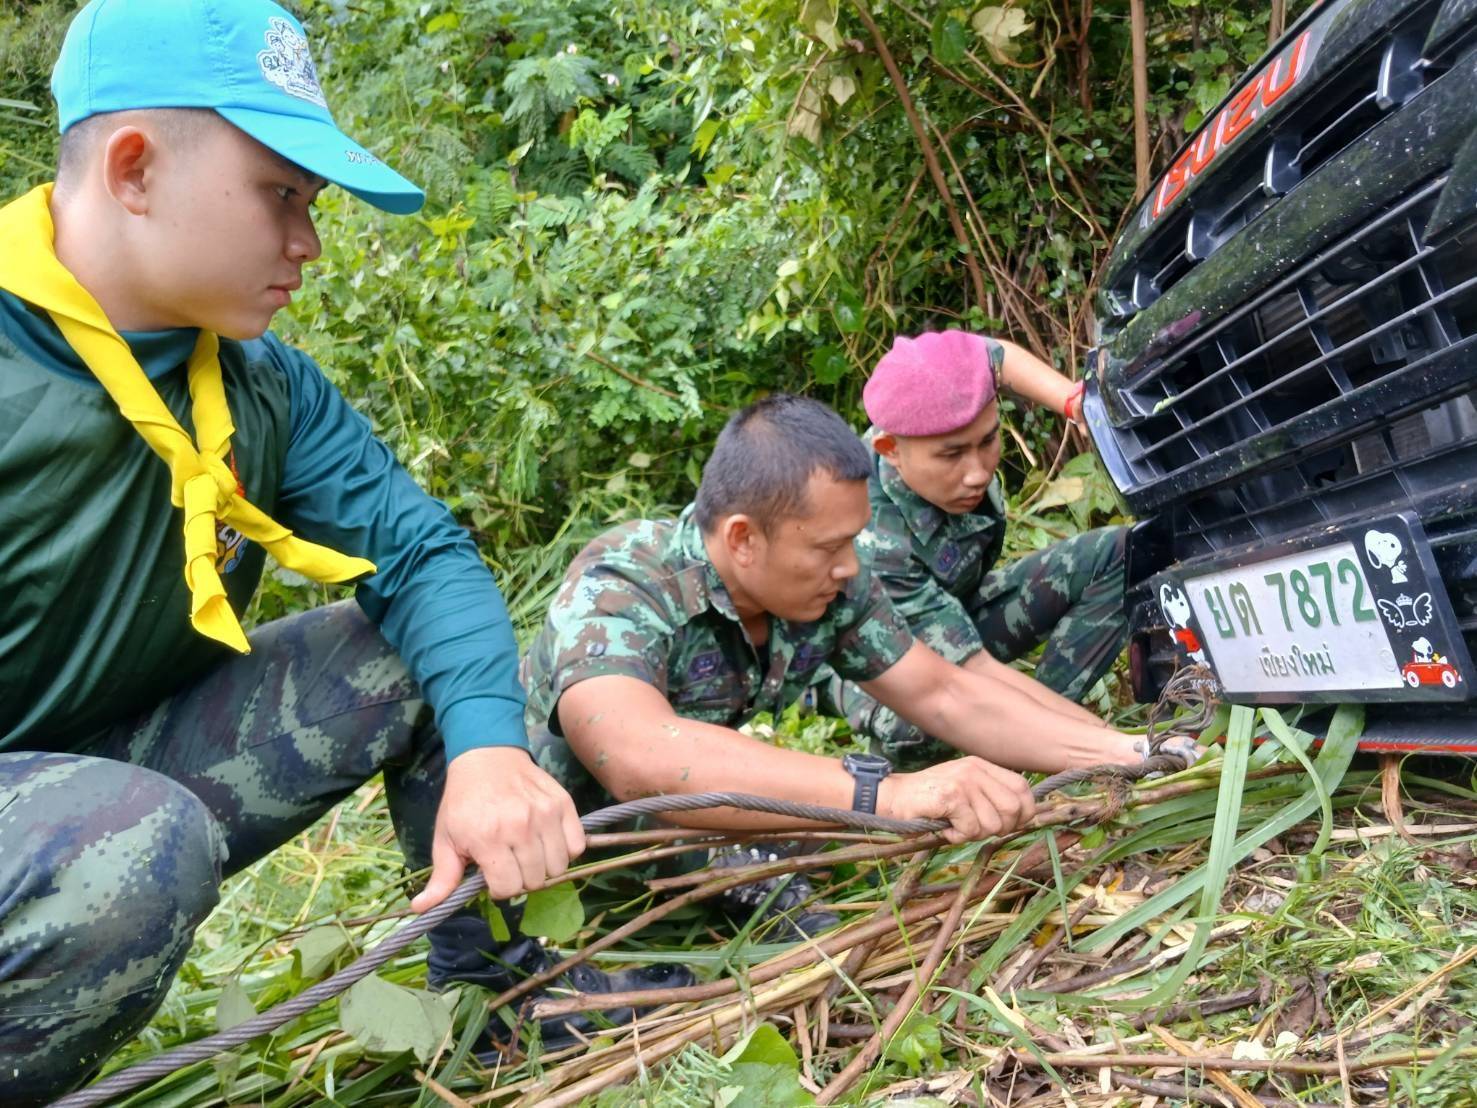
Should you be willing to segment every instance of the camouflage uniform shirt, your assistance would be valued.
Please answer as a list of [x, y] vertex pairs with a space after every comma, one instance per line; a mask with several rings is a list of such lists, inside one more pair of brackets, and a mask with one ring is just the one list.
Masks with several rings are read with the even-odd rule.
[[998, 477], [993, 479], [981, 504], [973, 511], [955, 516], [936, 507], [913, 491], [889, 462], [873, 453], [874, 471], [868, 483], [873, 515], [870, 526], [857, 541], [864, 548], [895, 607], [923, 641], [953, 663], [962, 663], [984, 648], [980, 632], [965, 603], [978, 595], [985, 578], [1003, 553], [1006, 525], [1003, 493]]
[[812, 684], [823, 664], [855, 682], [875, 679], [897, 662], [910, 647], [914, 638], [865, 564], [819, 620], [799, 624], [772, 617], [766, 666], [745, 631], [729, 595], [707, 553], [690, 505], [675, 521], [638, 521], [620, 525], [591, 542], [573, 562], [522, 668], [529, 699], [527, 719], [535, 759], [581, 799], [592, 801], [599, 791], [560, 735], [556, 706], [564, 690], [584, 679], [607, 675], [631, 676], [660, 690], [680, 716], [724, 726], [738, 726], [761, 710], [778, 713]]

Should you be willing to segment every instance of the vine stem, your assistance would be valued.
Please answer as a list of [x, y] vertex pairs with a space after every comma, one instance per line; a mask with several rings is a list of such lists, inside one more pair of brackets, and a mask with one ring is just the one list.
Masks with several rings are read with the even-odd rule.
[[897, 91], [902, 106], [921, 149], [929, 173], [944, 205], [969, 273], [976, 303], [983, 309], [987, 295], [984, 279], [963, 222], [948, 186], [940, 161], [921, 119], [904, 78], [876, 23], [867, 8], [866, 0], [855, 0], [855, 8], [872, 37], [884, 66]]

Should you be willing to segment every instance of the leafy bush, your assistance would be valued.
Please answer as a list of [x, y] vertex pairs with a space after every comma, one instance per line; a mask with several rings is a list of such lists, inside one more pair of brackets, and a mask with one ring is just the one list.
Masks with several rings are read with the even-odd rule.
[[[626, 515], [686, 501], [711, 438], [729, 411], [773, 389], [809, 390], [860, 422], [859, 385], [895, 333], [953, 324], [1008, 332], [1076, 374], [1089, 336], [1087, 297], [1112, 231], [1133, 199], [1126, 1], [1073, 9], [1036, 0], [1006, 7], [887, 4], [873, 12], [824, 0], [780, 4], [767, 0], [564, 0], [539, 6], [504, 0], [462, 6], [449, 0], [304, 0], [294, 5], [314, 35], [319, 67], [342, 125], [426, 187], [431, 200], [418, 218], [390, 218], [332, 189], [320, 203], [325, 256], [279, 330], [317, 357], [431, 491], [447, 500], [505, 569], [537, 557], [540, 545]], [[1175, 0], [1150, 27], [1158, 163], [1265, 42], [1265, 28], [1224, 0]], [[0, 14], [0, 184], [8, 195], [47, 177], [55, 154], [46, 78], [73, 2], [22, 0]], [[1008, 484], [1060, 533], [1103, 521], [1113, 510], [1090, 461], [1064, 476], [1056, 416], [1017, 408], [1009, 413]], [[886, 62], [898, 66], [949, 183], [948, 206], [931, 180]], [[967, 231], [958, 241], [949, 206]]]

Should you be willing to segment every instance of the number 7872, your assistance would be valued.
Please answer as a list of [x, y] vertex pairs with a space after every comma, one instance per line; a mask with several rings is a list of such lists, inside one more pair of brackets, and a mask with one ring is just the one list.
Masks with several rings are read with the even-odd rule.
[[[1289, 633], [1294, 630], [1289, 603], [1289, 594], [1303, 623], [1310, 628], [1320, 628], [1326, 618], [1332, 626], [1341, 626], [1334, 584], [1336, 577], [1340, 585], [1353, 586], [1352, 614], [1355, 622], [1376, 621], [1377, 615], [1368, 603], [1363, 575], [1355, 562], [1344, 556], [1335, 565], [1322, 561], [1311, 563], [1305, 571], [1294, 569], [1285, 574], [1280, 571], [1265, 574], [1263, 580], [1276, 589], [1284, 626]], [[1324, 605], [1319, 605], [1320, 593]]]

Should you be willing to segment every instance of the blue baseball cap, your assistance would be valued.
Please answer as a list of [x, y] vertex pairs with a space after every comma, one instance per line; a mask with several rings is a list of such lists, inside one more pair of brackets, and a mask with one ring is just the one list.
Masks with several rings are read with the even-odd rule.
[[425, 193], [340, 131], [329, 112], [300, 22], [272, 0], [90, 0], [70, 25], [51, 78], [62, 132], [78, 121], [103, 112], [155, 108], [211, 108], [236, 127], [304, 170], [337, 184], [380, 209], [402, 215], [420, 209]]

